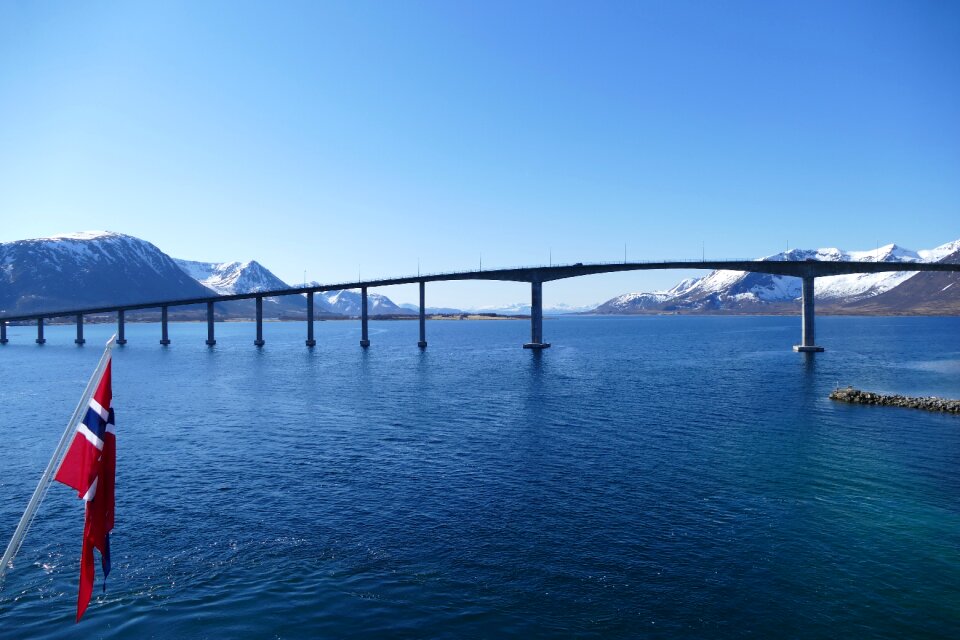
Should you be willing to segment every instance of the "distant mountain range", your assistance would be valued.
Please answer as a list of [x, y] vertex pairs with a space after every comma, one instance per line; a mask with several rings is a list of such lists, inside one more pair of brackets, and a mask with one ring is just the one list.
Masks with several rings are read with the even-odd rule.
[[[215, 263], [173, 259], [148, 241], [113, 232], [86, 232], [0, 244], [0, 313], [11, 314], [178, 299], [281, 289], [289, 286], [256, 261]], [[585, 313], [604, 314], [685, 313], [796, 313], [799, 307], [800, 279], [791, 277], [721, 270], [699, 278], [684, 280], [667, 291], [621, 294], [593, 308], [561, 305], [543, 309], [546, 314]], [[960, 314], [960, 274], [901, 272], [842, 275], [816, 279], [818, 312], [860, 314]], [[929, 250], [914, 252], [892, 244], [872, 251], [847, 252], [836, 249], [793, 250], [769, 256], [761, 260], [825, 260], [830, 261], [943, 262], [960, 263], [960, 240]], [[317, 317], [359, 316], [361, 293], [351, 290], [320, 292], [314, 297]], [[302, 295], [265, 298], [264, 313], [267, 318], [305, 318], [306, 300]], [[382, 294], [368, 294], [369, 315], [416, 315], [419, 307], [410, 304], [398, 305]], [[428, 313], [495, 313], [503, 315], [528, 315], [531, 308], [528, 302], [511, 305], [468, 309], [428, 308]], [[219, 317], [251, 317], [255, 311], [252, 299], [216, 304]], [[200, 309], [178, 308], [170, 312], [185, 317], [202, 313]]]
[[[289, 286], [256, 261], [213, 263], [174, 259], [177, 265], [195, 281], [218, 294], [224, 295], [281, 289]], [[264, 297], [264, 316], [269, 318], [292, 317], [306, 317], [306, 300], [301, 296]], [[228, 317], [253, 317], [255, 313], [255, 300], [242, 300], [217, 304], [217, 314]], [[316, 315], [340, 315], [320, 305], [316, 305], [315, 311]]]
[[[359, 291], [351, 290], [335, 290], [316, 294], [316, 300], [326, 308], [341, 315], [352, 316], [357, 316], [361, 315], [362, 296]], [[373, 316], [380, 315], [412, 315], [417, 312], [397, 305], [385, 295], [368, 292], [368, 314]], [[315, 281], [310, 285], [317, 285]]]
[[[527, 302], [519, 302], [506, 305], [494, 306], [476, 307], [465, 310], [465, 312], [474, 313], [494, 313], [500, 315], [529, 315], [531, 311], [531, 305], [529, 301]], [[552, 306], [544, 306], [543, 313], [547, 315], [560, 315], [587, 312], [591, 311], [596, 305], [579, 306], [575, 306], [559, 303]]]
[[[425, 310], [426, 314], [439, 315], [445, 314], [452, 315], [464, 313], [464, 311], [456, 308], [442, 307], [431, 307], [427, 306]], [[419, 305], [408, 303], [401, 303], [399, 306], [403, 309], [410, 311], [413, 314], [419, 314]]]
[[[749, 272], [717, 270], [701, 278], [684, 280], [666, 291], [624, 294], [608, 300], [589, 313], [599, 314], [692, 313], [796, 313], [801, 295], [800, 278]], [[814, 285], [819, 312], [830, 313], [915, 314], [960, 314], [960, 284], [960, 274], [899, 271], [885, 273], [841, 275], [817, 278]], [[872, 251], [843, 251], [836, 249], [803, 250], [795, 249], [760, 259], [770, 261], [876, 261], [910, 263], [919, 262], [960, 262], [960, 239], [931, 250], [913, 251], [891, 244]]]
[[[100, 231], [72, 234], [0, 244], [0, 313], [21, 313], [178, 299], [282, 289], [290, 287], [257, 261], [216, 263], [174, 259], [149, 242], [125, 234]], [[315, 312], [318, 317], [359, 315], [359, 292], [332, 291], [315, 295]], [[264, 298], [264, 316], [268, 318], [306, 317], [306, 301], [303, 295]], [[221, 318], [252, 317], [256, 311], [253, 299], [216, 303], [216, 315]], [[411, 313], [379, 294], [369, 294], [371, 315]], [[193, 317], [203, 312], [200, 308], [179, 307], [170, 309], [173, 317]]]

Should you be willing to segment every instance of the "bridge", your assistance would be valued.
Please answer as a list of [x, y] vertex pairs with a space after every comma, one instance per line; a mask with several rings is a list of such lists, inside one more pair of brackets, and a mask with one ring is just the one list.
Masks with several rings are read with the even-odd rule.
[[125, 311], [160, 308], [161, 314], [161, 345], [169, 345], [168, 322], [168, 308], [205, 303], [208, 332], [206, 345], [215, 345], [214, 303], [253, 299], [256, 303], [256, 346], [263, 346], [263, 299], [282, 296], [305, 295], [307, 308], [306, 325], [306, 347], [315, 347], [314, 328], [314, 294], [318, 292], [359, 288], [361, 292], [361, 347], [369, 347], [367, 295], [370, 288], [419, 283], [419, 348], [427, 347], [425, 324], [425, 289], [428, 282], [468, 280], [485, 280], [523, 282], [531, 284], [531, 341], [522, 345], [527, 349], [541, 350], [551, 345], [543, 340], [542, 283], [561, 279], [614, 272], [679, 269], [727, 270], [797, 277], [802, 279], [802, 319], [801, 342], [793, 347], [797, 352], [818, 352], [824, 349], [815, 343], [814, 281], [818, 277], [848, 274], [908, 271], [939, 272], [960, 272], [960, 264], [937, 263], [850, 262], [734, 260], [693, 260], [683, 261], [597, 263], [522, 267], [515, 268], [452, 272], [299, 287], [249, 293], [144, 302], [134, 304], [55, 310], [20, 315], [0, 314], [0, 345], [7, 344], [7, 325], [12, 322], [37, 321], [37, 344], [44, 344], [44, 320], [61, 317], [74, 317], [76, 322], [76, 344], [84, 344], [83, 329], [85, 315], [117, 313], [118, 344], [126, 344], [124, 333]]

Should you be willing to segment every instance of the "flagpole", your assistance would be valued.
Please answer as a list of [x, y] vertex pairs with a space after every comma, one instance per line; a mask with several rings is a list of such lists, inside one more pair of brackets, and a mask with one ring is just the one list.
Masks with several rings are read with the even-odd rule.
[[103, 353], [95, 371], [88, 382], [82, 397], [73, 414], [36, 488], [0, 561], [0, 581], [19, 550], [21, 543], [41, 504], [49, 487], [51, 477], [55, 472], [76, 428], [78, 422], [86, 410], [96, 384], [109, 361], [111, 352], [116, 340], [116, 333], [107, 342]]

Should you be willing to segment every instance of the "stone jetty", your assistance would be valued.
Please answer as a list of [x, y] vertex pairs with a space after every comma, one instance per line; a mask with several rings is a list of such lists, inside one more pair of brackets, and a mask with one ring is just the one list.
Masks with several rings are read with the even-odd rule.
[[860, 390], [849, 387], [836, 389], [829, 395], [830, 399], [838, 401], [859, 404], [890, 406], [921, 409], [931, 411], [955, 414], [960, 414], [960, 400], [953, 400], [935, 397], [910, 397], [899, 395], [887, 395]]

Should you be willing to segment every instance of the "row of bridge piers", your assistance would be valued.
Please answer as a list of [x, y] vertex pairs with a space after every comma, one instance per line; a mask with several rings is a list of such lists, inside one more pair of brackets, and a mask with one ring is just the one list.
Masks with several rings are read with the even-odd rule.
[[[801, 344], [792, 347], [796, 352], [823, 352], [823, 347], [815, 345], [814, 276], [803, 276], [802, 281], [802, 325]], [[540, 350], [550, 347], [543, 339], [542, 283], [534, 280], [531, 284], [531, 341], [523, 344], [524, 349]], [[360, 346], [366, 348], [370, 346], [369, 332], [368, 297], [367, 287], [361, 287], [361, 333]], [[419, 285], [419, 334], [418, 347], [427, 348], [426, 329], [425, 282], [421, 281]], [[306, 347], [316, 346], [314, 330], [314, 293], [309, 291], [306, 295], [307, 313]], [[256, 306], [256, 336], [253, 344], [259, 348], [265, 345], [263, 334], [263, 296], [257, 296], [255, 300]], [[213, 347], [216, 343], [214, 301], [207, 301], [206, 309], [207, 335], [206, 344]], [[168, 328], [168, 305], [162, 305], [161, 309], [161, 335], [160, 344], [166, 346], [171, 344]], [[125, 336], [125, 310], [117, 310], [117, 344], [122, 345], [127, 343]], [[83, 314], [76, 314], [76, 344], [81, 345], [85, 343]], [[37, 344], [44, 344], [44, 318], [37, 318]], [[0, 345], [8, 343], [7, 332], [7, 321], [0, 319]]]

